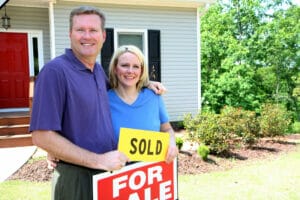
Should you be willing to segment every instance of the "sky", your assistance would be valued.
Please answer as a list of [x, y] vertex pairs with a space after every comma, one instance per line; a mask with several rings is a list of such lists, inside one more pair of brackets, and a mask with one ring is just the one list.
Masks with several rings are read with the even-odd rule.
[[0, 6], [3, 6], [1, 5], [7, 1], [8, 0], [0, 0]]

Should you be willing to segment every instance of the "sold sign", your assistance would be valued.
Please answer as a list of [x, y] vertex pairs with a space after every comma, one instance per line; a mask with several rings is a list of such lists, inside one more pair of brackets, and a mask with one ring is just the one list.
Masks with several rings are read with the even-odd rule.
[[125, 128], [120, 128], [120, 135], [119, 139], [118, 150], [122, 152], [127, 155], [130, 161], [161, 161], [165, 160], [165, 157], [168, 149], [170, 137], [168, 133], [150, 131], [133, 129]]
[[177, 187], [177, 164], [176, 160], [169, 164], [163, 161], [159, 162], [139, 162], [125, 167], [118, 171], [111, 173], [109, 172], [103, 173], [93, 176], [93, 199], [96, 200], [164, 200], [178, 200]]

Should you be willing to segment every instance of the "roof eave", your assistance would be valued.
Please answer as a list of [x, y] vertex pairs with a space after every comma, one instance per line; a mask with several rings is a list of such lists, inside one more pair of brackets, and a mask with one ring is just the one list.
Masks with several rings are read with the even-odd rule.
[[[163, 7], [194, 8], [205, 7], [210, 4], [214, 4], [215, 0], [108, 0], [110, 1], [104, 0], [59, 0], [59, 2], [80, 2], [81, 4], [88, 3], [97, 3], [110, 5], [114, 5], [145, 6]], [[56, 0], [12, 0], [7, 3], [8, 6], [32, 7], [42, 7], [47, 8], [49, 7], [49, 3], [56, 3]]]
[[[79, 2], [84, 3], [96, 3], [109, 4], [126, 5], [145, 6], [165, 7], [192, 8], [204, 7], [208, 4], [211, 4], [215, 2], [215, 0], [108, 0], [110, 1], [104, 0], [82, 0]], [[79, 1], [73, 0], [61, 0], [59, 1], [70, 2], [77, 2]]]

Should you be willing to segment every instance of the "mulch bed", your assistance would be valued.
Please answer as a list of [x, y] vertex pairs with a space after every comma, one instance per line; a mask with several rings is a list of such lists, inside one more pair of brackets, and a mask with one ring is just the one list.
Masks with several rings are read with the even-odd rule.
[[300, 144], [300, 134], [271, 139], [264, 139], [260, 140], [257, 144], [250, 148], [243, 147], [234, 149], [233, 151], [221, 156], [209, 155], [207, 160], [203, 161], [199, 155], [194, 151], [181, 151], [178, 158], [179, 174], [198, 174], [210, 172], [215, 171], [221, 171], [230, 169], [234, 167], [243, 165], [247, 165], [256, 161], [260, 160], [273, 159], [277, 156], [294, 151], [295, 151]]
[[[235, 149], [231, 152], [226, 155], [221, 156], [209, 155], [207, 160], [203, 161], [197, 154], [194, 150], [190, 150], [180, 151], [178, 158], [178, 170], [179, 174], [198, 174], [210, 172], [214, 171], [218, 171], [227, 170], [237, 166], [246, 165], [250, 163], [258, 160], [273, 159], [277, 156], [286, 153], [290, 152], [295, 151], [300, 143], [300, 134], [296, 134], [292, 135], [270, 139], [261, 139], [256, 145], [251, 148], [246, 148], [244, 147]], [[14, 174], [8, 180], [21, 180], [43, 182], [51, 180], [52, 174], [52, 170], [48, 170], [46, 161], [43, 159], [41, 160], [29, 161]]]

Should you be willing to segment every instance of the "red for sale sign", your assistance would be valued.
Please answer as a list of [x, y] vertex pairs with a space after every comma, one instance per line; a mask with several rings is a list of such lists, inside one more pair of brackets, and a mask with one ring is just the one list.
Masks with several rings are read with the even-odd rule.
[[173, 200], [177, 199], [177, 169], [176, 160], [169, 164], [165, 163], [164, 161], [160, 162], [145, 163], [143, 162], [136, 163], [125, 167], [118, 171], [110, 173], [109, 172], [100, 174], [93, 177], [93, 199], [96, 200]]

